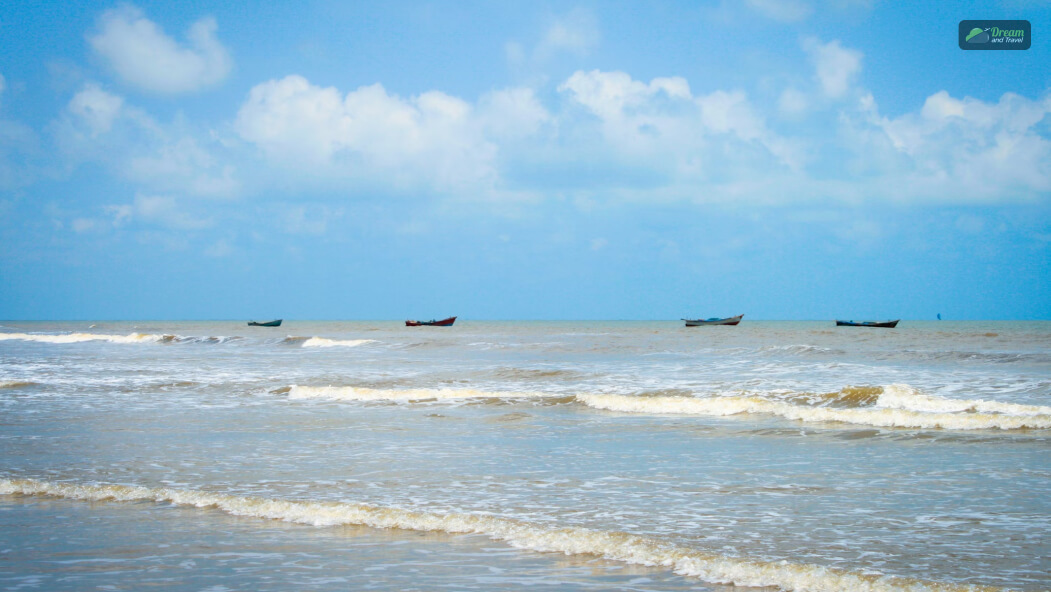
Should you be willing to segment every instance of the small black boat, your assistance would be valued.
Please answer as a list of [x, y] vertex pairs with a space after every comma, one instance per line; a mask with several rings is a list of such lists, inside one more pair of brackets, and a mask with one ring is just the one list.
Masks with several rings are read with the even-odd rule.
[[900, 320], [884, 321], [850, 321], [836, 320], [836, 326], [868, 327], [889, 328], [895, 328]]
[[281, 324], [283, 319], [277, 319], [277, 320], [266, 322], [261, 323], [253, 321], [247, 322], [248, 326], [267, 327], [279, 327]]

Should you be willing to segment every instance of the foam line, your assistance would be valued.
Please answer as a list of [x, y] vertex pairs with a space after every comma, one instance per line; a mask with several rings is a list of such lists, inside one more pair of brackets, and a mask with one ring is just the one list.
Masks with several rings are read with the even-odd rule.
[[940, 582], [881, 575], [786, 561], [767, 562], [727, 556], [677, 545], [655, 538], [620, 532], [571, 527], [556, 528], [518, 520], [486, 515], [452, 513], [442, 514], [355, 503], [317, 502], [234, 496], [200, 491], [118, 485], [57, 483], [27, 479], [1, 479], [0, 494], [59, 497], [73, 500], [130, 502], [149, 501], [201, 508], [213, 508], [231, 515], [262, 518], [318, 526], [361, 525], [370, 527], [485, 535], [520, 549], [576, 555], [593, 555], [630, 564], [666, 567], [681, 575], [693, 576], [707, 582], [743, 586], [772, 586], [788, 591], [835, 592], [933, 591], [942, 592], [996, 592], [999, 588]]
[[130, 344], [139, 343], [149, 343], [174, 340], [175, 336], [167, 335], [135, 333], [127, 335], [116, 335], [81, 333], [76, 333], [57, 335], [51, 335], [16, 333], [0, 333], [0, 340], [20, 340], [60, 344], [76, 343], [90, 341], [106, 341], [114, 343]]

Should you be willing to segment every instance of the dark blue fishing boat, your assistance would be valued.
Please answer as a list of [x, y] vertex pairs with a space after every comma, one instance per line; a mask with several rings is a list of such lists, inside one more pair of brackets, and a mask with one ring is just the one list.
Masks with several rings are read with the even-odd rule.
[[836, 326], [868, 327], [889, 328], [895, 328], [900, 320], [884, 321], [850, 321], [836, 320]]
[[253, 321], [247, 322], [248, 326], [269, 327], [279, 327], [281, 324], [283, 319], [277, 319], [277, 320], [266, 322], [261, 323]]

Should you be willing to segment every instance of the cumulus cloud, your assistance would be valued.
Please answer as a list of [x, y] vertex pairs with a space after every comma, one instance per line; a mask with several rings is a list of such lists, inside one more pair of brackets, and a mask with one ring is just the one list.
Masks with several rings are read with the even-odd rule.
[[884, 133], [894, 151], [906, 158], [907, 165], [892, 172], [901, 180], [898, 186], [918, 196], [941, 201], [988, 201], [1037, 199], [1051, 190], [1051, 141], [1042, 133], [1040, 124], [1051, 114], [1051, 95], [1039, 100], [1032, 100], [1007, 92], [995, 104], [968, 97], [959, 100], [943, 90], [928, 97], [920, 110], [894, 118], [880, 117], [874, 105], [868, 115], [870, 122]]
[[217, 24], [214, 18], [203, 18], [191, 26], [186, 35], [186, 44], [181, 44], [170, 37], [156, 24], [145, 17], [139, 9], [129, 5], [105, 12], [99, 19], [98, 32], [87, 38], [96, 53], [105, 60], [124, 81], [143, 90], [162, 93], [180, 93], [192, 91], [214, 84], [224, 79], [232, 67], [232, 61], [226, 50], [216, 37]]
[[491, 138], [514, 139], [527, 137], [538, 133], [543, 126], [551, 122], [553, 118], [538, 100], [533, 90], [528, 88], [512, 88], [494, 91], [483, 96], [479, 102], [478, 112], [482, 127]]
[[[794, 82], [772, 103], [757, 102], [743, 89], [718, 89], [695, 95], [687, 78], [670, 76], [641, 80], [621, 71], [579, 70], [542, 99], [529, 87], [503, 88], [469, 100], [434, 89], [407, 98], [392, 93], [379, 83], [348, 90], [316, 85], [298, 74], [263, 82], [250, 90], [227, 130], [236, 135], [220, 141], [182, 121], [159, 123], [123, 98], [91, 83], [74, 96], [55, 130], [68, 155], [108, 166], [141, 192], [136, 202], [113, 212], [115, 221], [164, 219], [191, 229], [207, 218], [175, 216], [187, 196], [234, 195], [240, 191], [237, 171], [255, 185], [301, 195], [324, 188], [324, 195], [378, 195], [385, 192], [442, 198], [560, 197], [581, 205], [609, 199], [726, 201], [753, 204], [833, 200], [855, 203], [885, 200], [966, 203], [1046, 199], [1051, 188], [1051, 144], [1047, 126], [1051, 97], [1033, 100], [1009, 93], [992, 102], [937, 92], [899, 116], [882, 116], [874, 95], [859, 85], [863, 54], [839, 43], [807, 39], [801, 43], [814, 68], [814, 83]], [[287, 231], [324, 233], [322, 209], [294, 210], [285, 218]], [[805, 128], [792, 118], [805, 112]]]
[[803, 47], [809, 55], [816, 69], [816, 77], [825, 96], [832, 98], [841, 98], [847, 93], [860, 70], [863, 54], [859, 51], [842, 47], [839, 41], [833, 41], [826, 43], [822, 43], [816, 39], [811, 38], [804, 40]]
[[706, 95], [693, 96], [687, 81], [681, 77], [656, 78], [647, 83], [633, 79], [624, 72], [595, 71], [578, 71], [559, 87], [560, 91], [600, 119], [606, 141], [617, 150], [634, 154], [647, 154], [664, 163], [669, 156], [678, 161], [683, 170], [706, 164], [697, 160], [706, 156], [717, 160], [728, 158], [740, 148], [740, 142], [761, 148], [784, 164], [794, 164], [795, 159], [788, 144], [771, 131], [743, 92], [718, 90]]
[[408, 99], [391, 94], [379, 83], [343, 93], [334, 88], [315, 86], [303, 77], [294, 75], [255, 86], [239, 110], [234, 127], [243, 139], [257, 146], [271, 162], [290, 167], [305, 167], [317, 173], [339, 177], [381, 177], [389, 184], [411, 187], [424, 184], [443, 191], [490, 184], [496, 179], [495, 160], [497, 149], [494, 139], [532, 134], [549, 115], [528, 89], [515, 89], [495, 92], [483, 97], [477, 105], [439, 91], [429, 91]]

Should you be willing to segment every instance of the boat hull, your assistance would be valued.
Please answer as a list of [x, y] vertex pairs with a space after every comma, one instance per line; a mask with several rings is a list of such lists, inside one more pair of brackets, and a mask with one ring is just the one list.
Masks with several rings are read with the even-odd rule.
[[898, 323], [899, 323], [900, 319], [896, 320], [888, 321], [863, 321], [859, 322], [853, 321], [848, 321], [836, 320], [836, 326], [863, 327], [888, 328], [895, 328]]
[[718, 319], [682, 319], [687, 327], [724, 325], [732, 326], [740, 323], [743, 317], [743, 314], [733, 317]]
[[417, 326], [440, 326], [444, 327], [453, 325], [457, 317], [453, 316], [442, 320], [423, 321], [409, 320], [405, 322], [406, 326], [414, 327]]
[[247, 323], [248, 326], [267, 327], [277, 327], [281, 326], [282, 318], [277, 320], [260, 323], [252, 321]]

